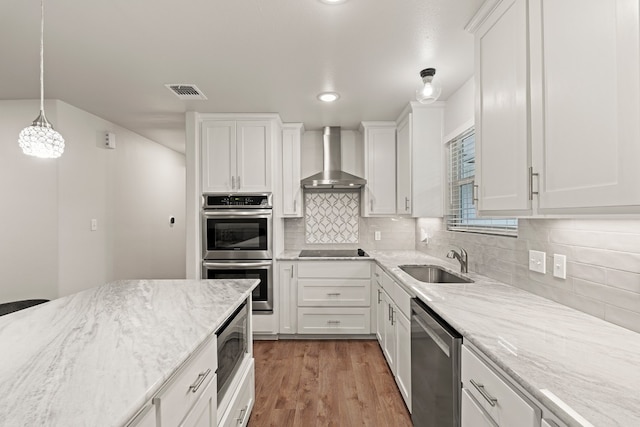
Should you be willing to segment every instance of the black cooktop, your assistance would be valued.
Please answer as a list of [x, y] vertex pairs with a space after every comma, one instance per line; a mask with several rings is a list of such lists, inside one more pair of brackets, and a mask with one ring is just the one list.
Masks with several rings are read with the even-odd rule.
[[302, 250], [299, 255], [299, 257], [304, 258], [312, 258], [335, 257], [339, 258], [364, 257], [369, 257], [369, 255], [361, 249], [320, 249], [316, 250]]

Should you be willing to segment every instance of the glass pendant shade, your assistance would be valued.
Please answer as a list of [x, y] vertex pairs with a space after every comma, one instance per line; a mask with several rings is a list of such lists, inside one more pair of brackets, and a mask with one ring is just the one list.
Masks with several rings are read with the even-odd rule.
[[433, 82], [433, 78], [435, 74], [436, 70], [433, 68], [429, 68], [422, 70], [420, 74], [423, 82], [416, 91], [416, 100], [423, 104], [429, 104], [435, 102], [439, 97], [441, 93], [442, 89], [438, 84]]
[[64, 138], [58, 132], [54, 130], [51, 124], [47, 121], [43, 111], [41, 110], [39, 115], [34, 121], [31, 126], [24, 128], [19, 135], [19, 145], [24, 154], [42, 158], [58, 158], [64, 153]]
[[33, 121], [32, 125], [25, 128], [20, 132], [18, 142], [24, 154], [42, 158], [58, 158], [63, 154], [65, 145], [63, 137], [58, 132], [54, 130], [52, 125], [47, 120], [44, 111], [44, 8], [44, 0], [41, 0], [41, 23], [40, 56], [40, 112], [37, 118]]

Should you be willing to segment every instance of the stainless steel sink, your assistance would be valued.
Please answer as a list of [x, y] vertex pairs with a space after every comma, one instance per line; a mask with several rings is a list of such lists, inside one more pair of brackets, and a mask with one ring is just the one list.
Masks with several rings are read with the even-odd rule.
[[473, 283], [474, 281], [465, 277], [452, 273], [436, 265], [402, 265], [398, 267], [415, 279], [422, 282], [431, 283]]

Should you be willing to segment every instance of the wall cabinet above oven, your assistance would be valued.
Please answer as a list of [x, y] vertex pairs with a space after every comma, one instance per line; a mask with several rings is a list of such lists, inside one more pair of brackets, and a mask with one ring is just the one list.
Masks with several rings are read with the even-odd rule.
[[211, 119], [202, 121], [201, 134], [201, 162], [202, 192], [272, 192], [272, 133], [275, 126], [274, 120], [221, 120]]

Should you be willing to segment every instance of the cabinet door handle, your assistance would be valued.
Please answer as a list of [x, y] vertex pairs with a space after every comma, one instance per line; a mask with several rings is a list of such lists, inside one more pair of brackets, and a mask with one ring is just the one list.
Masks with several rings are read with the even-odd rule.
[[391, 325], [393, 326], [395, 323], [395, 311], [392, 307], [391, 309]]
[[392, 308], [390, 304], [388, 306], [388, 320], [391, 321], [392, 315]]
[[472, 204], [475, 206], [477, 206], [478, 198], [478, 192], [479, 188], [477, 184], [473, 184], [473, 193]]
[[204, 373], [200, 373], [194, 384], [193, 384], [189, 386], [189, 391], [190, 389], [192, 393], [196, 393], [206, 378], [210, 373], [212, 369], [207, 369]]
[[243, 425], [247, 412], [248, 407], [244, 407], [240, 412], [240, 416], [237, 419], [238, 423], [236, 424], [240, 425]]
[[372, 199], [370, 202], [370, 211], [373, 212], [374, 201]]
[[409, 202], [409, 198], [407, 197], [405, 197], [405, 210], [408, 211], [410, 210]]
[[297, 213], [297, 201], [295, 198], [293, 201], [293, 209], [294, 213]]
[[231, 179], [231, 184], [232, 190], [235, 190], [235, 176], [232, 176]]
[[237, 176], [237, 189], [240, 190], [241, 186], [241, 177], [239, 176]]
[[534, 186], [533, 181], [534, 177], [539, 177], [539, 173], [534, 173], [533, 171], [533, 167], [529, 167], [529, 200], [533, 201], [533, 196], [539, 194], [539, 192], [538, 191], [534, 191]]
[[495, 406], [498, 400], [490, 395], [485, 389], [484, 385], [478, 383], [472, 379], [470, 381], [471, 383], [489, 404], [493, 407]]
[[290, 276], [293, 280], [294, 276], [294, 268], [295, 267], [291, 266], [290, 272]]
[[378, 294], [378, 304], [382, 303], [381, 302], [381, 290], [379, 289], [377, 290]]

